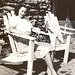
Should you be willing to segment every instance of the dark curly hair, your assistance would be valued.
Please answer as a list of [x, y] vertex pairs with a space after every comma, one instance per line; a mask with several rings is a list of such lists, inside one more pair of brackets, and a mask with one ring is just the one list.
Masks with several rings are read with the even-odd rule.
[[[18, 16], [19, 9], [22, 7], [23, 7], [27, 8], [28, 11], [28, 8], [25, 4], [20, 4], [16, 6], [15, 11], [15, 15]], [[27, 14], [27, 11], [26, 12]]]

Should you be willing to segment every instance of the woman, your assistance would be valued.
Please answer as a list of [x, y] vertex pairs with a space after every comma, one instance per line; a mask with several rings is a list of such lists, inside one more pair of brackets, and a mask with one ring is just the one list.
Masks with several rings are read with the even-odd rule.
[[[21, 34], [25, 34], [30, 35], [31, 33], [31, 29], [35, 29], [34, 28], [29, 20], [29, 18], [28, 20], [25, 16], [27, 11], [27, 7], [23, 5], [20, 4], [16, 9], [15, 12], [16, 16], [12, 17], [10, 20], [10, 32]], [[39, 42], [35, 43], [35, 50], [36, 48], [35, 54], [36, 58], [44, 58], [45, 61], [48, 67], [48, 70], [52, 73], [47, 75], [57, 75], [53, 67], [52, 62], [51, 60], [49, 51], [52, 51], [53, 49], [53, 48], [50, 44], [46, 43]], [[28, 52], [28, 40], [22, 38], [18, 38], [18, 50], [19, 48], [18, 52], [21, 53]]]

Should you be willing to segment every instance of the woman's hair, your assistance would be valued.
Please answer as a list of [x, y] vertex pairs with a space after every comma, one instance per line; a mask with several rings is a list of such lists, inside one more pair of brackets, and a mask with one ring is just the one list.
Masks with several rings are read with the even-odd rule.
[[[15, 15], [18, 16], [19, 9], [22, 7], [28, 8], [29, 7], [25, 6], [25, 4], [20, 4], [16, 6], [15, 11]], [[26, 10], [26, 12], [27, 12], [27, 11]]]

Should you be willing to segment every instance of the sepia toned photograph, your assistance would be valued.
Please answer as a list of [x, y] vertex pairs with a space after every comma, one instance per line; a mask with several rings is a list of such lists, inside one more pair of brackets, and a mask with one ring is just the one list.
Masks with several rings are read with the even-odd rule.
[[0, 0], [0, 75], [75, 75], [75, 0]]

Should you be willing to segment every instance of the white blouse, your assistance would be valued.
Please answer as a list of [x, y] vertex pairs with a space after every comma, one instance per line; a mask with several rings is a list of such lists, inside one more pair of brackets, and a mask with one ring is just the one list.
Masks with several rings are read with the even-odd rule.
[[16, 29], [24, 32], [29, 31], [31, 31], [31, 29], [33, 26], [32, 25], [28, 20], [19, 18], [18, 16], [15, 16], [11, 18], [10, 21], [10, 25], [11, 27], [15, 27]]

